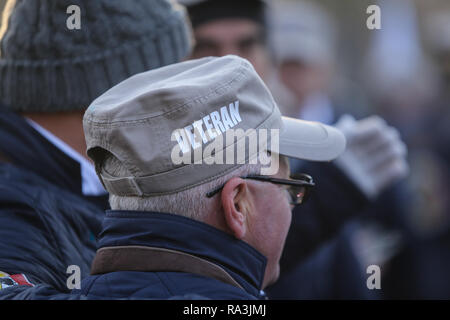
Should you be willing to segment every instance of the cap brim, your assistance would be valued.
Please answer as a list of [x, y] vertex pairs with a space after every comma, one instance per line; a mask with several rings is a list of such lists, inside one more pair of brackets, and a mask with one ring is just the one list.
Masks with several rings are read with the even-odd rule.
[[299, 159], [315, 161], [330, 161], [336, 158], [345, 150], [346, 140], [342, 132], [335, 128], [321, 123], [301, 120], [282, 116], [284, 127], [280, 134], [279, 154]]

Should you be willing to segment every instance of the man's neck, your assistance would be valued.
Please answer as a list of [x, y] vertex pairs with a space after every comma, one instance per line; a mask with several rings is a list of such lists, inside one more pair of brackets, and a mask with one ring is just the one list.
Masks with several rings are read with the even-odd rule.
[[74, 112], [42, 113], [22, 113], [23, 116], [32, 120], [56, 136], [67, 144], [84, 157], [88, 159], [85, 152], [86, 150], [86, 145], [84, 135], [82, 122], [84, 111], [76, 111]]

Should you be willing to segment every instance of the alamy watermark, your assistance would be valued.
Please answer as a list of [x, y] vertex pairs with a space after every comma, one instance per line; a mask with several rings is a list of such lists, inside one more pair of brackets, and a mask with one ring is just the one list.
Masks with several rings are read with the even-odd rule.
[[80, 30], [81, 28], [81, 10], [79, 6], [77, 5], [69, 5], [66, 10], [66, 13], [70, 15], [66, 20], [66, 27], [70, 30]]
[[[81, 10], [79, 6], [74, 4], [67, 6], [66, 13], [70, 16], [66, 20], [66, 25], [69, 30], [81, 30]], [[366, 10], [366, 13], [370, 15], [366, 21], [366, 25], [369, 30], [377, 29], [377, 30], [381, 29], [381, 8], [377, 5], [369, 5]]]
[[366, 25], [369, 30], [372, 30], [377, 29], [377, 30], [381, 29], [381, 10], [379, 6], [377, 5], [371, 5], [367, 7], [366, 13], [371, 15], [367, 18], [366, 23]]
[[[171, 154], [172, 163], [176, 165], [185, 164], [205, 164], [209, 165], [218, 164], [261, 164], [261, 175], [272, 175], [278, 173], [279, 163], [279, 141], [280, 133], [279, 129], [268, 129], [264, 128], [256, 129], [251, 129], [233, 128], [243, 121], [239, 109], [239, 99], [210, 113], [182, 128], [174, 130], [171, 135], [171, 141], [177, 142], [172, 149]], [[269, 145], [271, 153], [267, 152]]]
[[81, 271], [79, 266], [77, 265], [69, 265], [66, 270], [66, 274], [69, 274], [69, 277], [67, 278], [66, 285], [69, 290], [77, 289], [81, 289]]
[[[205, 146], [200, 143], [194, 148], [184, 153], [179, 143], [175, 145], [172, 150], [171, 155], [172, 162], [176, 165], [183, 164], [205, 164], [209, 165], [220, 164], [261, 164], [261, 175], [272, 175], [278, 173], [279, 163], [279, 129], [250, 129], [244, 130], [239, 128], [237, 129], [229, 129], [223, 134], [218, 134], [211, 143]], [[177, 136], [183, 134], [179, 131], [172, 134], [172, 141], [177, 141]], [[271, 153], [267, 153], [267, 146], [270, 142]], [[194, 138], [198, 136], [198, 132], [193, 134]], [[184, 139], [188, 139], [186, 134]]]
[[380, 289], [381, 289], [381, 270], [379, 266], [377, 265], [369, 265], [366, 270], [366, 273], [370, 275], [367, 279], [366, 284], [366, 285], [369, 290]]

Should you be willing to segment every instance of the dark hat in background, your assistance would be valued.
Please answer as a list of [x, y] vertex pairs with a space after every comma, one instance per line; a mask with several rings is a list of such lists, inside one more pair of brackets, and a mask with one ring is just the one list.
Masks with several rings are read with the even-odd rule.
[[194, 28], [204, 23], [223, 18], [243, 18], [250, 19], [262, 25], [265, 25], [265, 0], [186, 0], [182, 0], [179, 2], [186, 6], [193, 26]]
[[[49, 112], [85, 110], [94, 99], [116, 84], [134, 74], [180, 61], [190, 53], [191, 45], [191, 34], [184, 8], [166, 0], [31, 0], [9, 0], [5, 7], [0, 32], [0, 100], [13, 111]], [[80, 8], [81, 28], [69, 30], [66, 21], [70, 16], [66, 9], [71, 5], [76, 5]]]

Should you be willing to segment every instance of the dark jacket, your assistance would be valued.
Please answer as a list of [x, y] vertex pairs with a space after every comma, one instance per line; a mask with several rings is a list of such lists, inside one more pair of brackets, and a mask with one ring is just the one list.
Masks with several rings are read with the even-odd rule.
[[309, 174], [313, 177], [316, 184], [310, 198], [304, 205], [298, 206], [294, 209], [291, 224], [280, 263], [280, 280], [266, 290], [270, 299], [329, 299], [344, 298], [365, 299], [380, 298], [377, 294], [368, 291], [365, 285], [365, 269], [358, 265], [350, 240], [360, 221], [373, 221], [382, 225], [389, 229], [404, 229], [401, 219], [404, 215], [404, 209], [401, 203], [405, 198], [403, 185], [399, 184], [390, 188], [371, 203], [343, 173], [331, 163], [321, 163], [303, 162], [299, 170]]
[[292, 220], [281, 261], [281, 267], [284, 272], [289, 271], [323, 244], [335, 236], [343, 225], [354, 217], [362, 214], [369, 204], [368, 200], [346, 176], [336, 167], [331, 163], [322, 163], [304, 162], [299, 171], [311, 175], [314, 179], [316, 185], [312, 190], [311, 197], [302, 205], [296, 206], [293, 211]]
[[344, 225], [335, 237], [326, 242], [305, 259], [299, 260], [297, 265], [289, 270], [281, 270], [281, 276], [277, 282], [268, 291], [269, 297], [273, 299], [304, 299], [308, 300], [315, 299], [381, 299], [380, 290], [369, 290], [366, 284], [367, 278], [366, 270], [367, 266], [360, 259], [354, 249], [354, 243], [358, 231], [360, 227], [358, 221], [353, 221]]
[[211, 226], [179, 215], [149, 212], [125, 211], [108, 211], [104, 220], [97, 254], [92, 267], [93, 275], [82, 281], [80, 290], [74, 290], [75, 294], [81, 294], [91, 299], [164, 299], [196, 296], [205, 299], [258, 299], [263, 297], [260, 293], [266, 265], [266, 258], [249, 245]]
[[[95, 239], [101, 227], [106, 197], [83, 197], [81, 190], [81, 176], [79, 164], [67, 156], [34, 130], [21, 116], [0, 109], [0, 226], [0, 271], [12, 274], [23, 274], [34, 284], [44, 284], [56, 292], [69, 292], [66, 283], [67, 277], [66, 270], [69, 265], [79, 265], [82, 277], [88, 275], [91, 262], [95, 252]], [[38, 298], [42, 286], [22, 288], [15, 286], [0, 290], [0, 298], [12, 298], [16, 290], [23, 297]]]
[[450, 225], [447, 221], [447, 225], [440, 231], [430, 235], [419, 237], [417, 236], [405, 238], [403, 250], [389, 262], [388, 271], [384, 278], [384, 294], [386, 299], [450, 299]]

